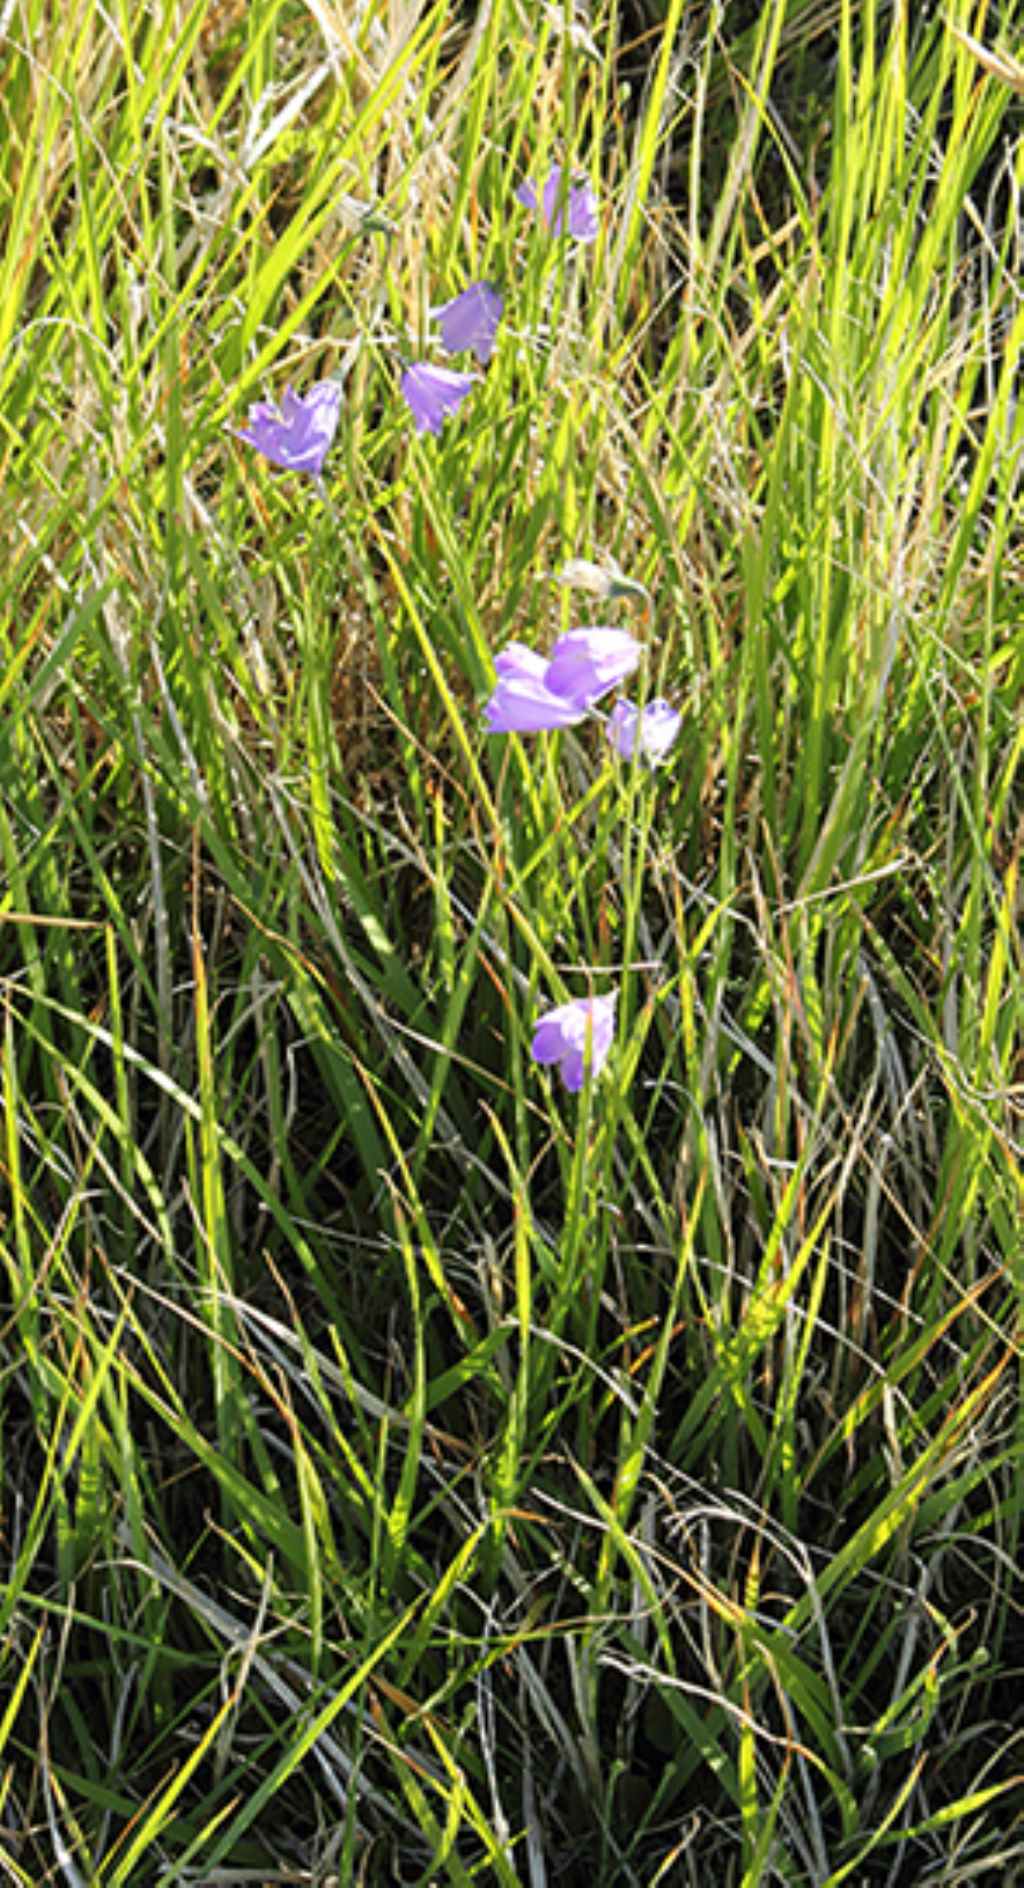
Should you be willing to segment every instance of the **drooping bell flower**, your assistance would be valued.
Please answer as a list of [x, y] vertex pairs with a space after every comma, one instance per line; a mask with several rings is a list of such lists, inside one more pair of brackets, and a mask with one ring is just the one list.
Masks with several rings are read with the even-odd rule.
[[472, 350], [482, 365], [486, 365], [493, 352], [496, 333], [503, 309], [503, 297], [488, 281], [480, 281], [471, 285], [451, 300], [433, 309], [432, 314], [439, 322], [443, 347], [450, 353]]
[[409, 407], [417, 433], [439, 434], [447, 414], [454, 412], [476, 385], [476, 377], [425, 363], [413, 363], [403, 370], [400, 383], [402, 393]]
[[492, 733], [535, 732], [573, 725], [584, 718], [586, 709], [559, 695], [545, 685], [546, 659], [514, 641], [497, 656], [495, 665], [499, 678], [498, 684], [485, 709], [488, 731]]
[[495, 658], [499, 684], [486, 706], [488, 731], [495, 733], [534, 732], [572, 725], [582, 719], [594, 701], [633, 672], [640, 659], [641, 647], [628, 632], [600, 625], [568, 632], [556, 640], [549, 660], [515, 641]]
[[614, 1041], [617, 992], [601, 996], [575, 999], [546, 1013], [536, 1021], [530, 1055], [536, 1063], [557, 1065], [567, 1089], [577, 1093], [583, 1085], [588, 1064], [594, 1079], [600, 1074]]
[[666, 758], [680, 731], [682, 715], [661, 697], [648, 702], [642, 710], [624, 699], [615, 703], [606, 726], [607, 736], [623, 759], [629, 761], [638, 745], [641, 757], [653, 768], [659, 766]]
[[340, 414], [341, 386], [337, 381], [329, 380], [316, 384], [304, 395], [297, 395], [289, 383], [279, 405], [272, 402], [257, 402], [250, 406], [247, 427], [233, 429], [236, 435], [254, 447], [271, 463], [283, 468], [319, 477], [327, 454], [333, 442]]
[[551, 170], [539, 198], [535, 184], [528, 180], [518, 186], [515, 191], [516, 199], [527, 207], [538, 211], [551, 233], [557, 237], [567, 229], [570, 236], [584, 243], [596, 240], [600, 230], [597, 200], [589, 183], [575, 184], [563, 182], [563, 168], [555, 164]]

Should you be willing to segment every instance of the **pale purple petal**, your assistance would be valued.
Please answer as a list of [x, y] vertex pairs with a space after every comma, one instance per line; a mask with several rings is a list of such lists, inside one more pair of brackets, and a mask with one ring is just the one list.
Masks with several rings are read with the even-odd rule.
[[[282, 419], [287, 427], [292, 428], [301, 426], [306, 412], [306, 399], [295, 392], [290, 382], [286, 387], [280, 403]], [[312, 404], [316, 389], [312, 389], [308, 398]]]
[[570, 194], [568, 220], [569, 235], [579, 241], [588, 243], [596, 240], [600, 232], [600, 223], [596, 198], [589, 184], [584, 184], [573, 189]]
[[530, 1057], [540, 1064], [557, 1064], [566, 1087], [576, 1093], [583, 1085], [586, 1063], [588, 1033], [592, 1074], [596, 1078], [604, 1065], [614, 1039], [617, 992], [600, 997], [578, 999], [549, 1011], [535, 1022]]
[[578, 1092], [583, 1086], [585, 1075], [585, 1057], [583, 1048], [567, 1050], [561, 1062], [560, 1073], [567, 1089], [571, 1092]]
[[549, 1011], [535, 1023], [533, 1040], [530, 1051], [532, 1059], [541, 1064], [560, 1062], [566, 1053], [566, 1041], [562, 1031], [567, 1019], [573, 1015], [575, 1006], [568, 1004]]
[[563, 226], [564, 210], [571, 187], [568, 183], [563, 187], [563, 169], [557, 165], [552, 167], [542, 193], [542, 212], [545, 221], [554, 234], [560, 234]]
[[607, 735], [623, 759], [630, 760], [638, 737], [641, 756], [654, 768], [663, 762], [679, 733], [683, 716], [665, 700], [657, 697], [640, 712], [631, 702], [620, 700], [613, 707], [606, 728]]
[[612, 992], [591, 1000], [591, 1007], [595, 1064], [596, 1070], [604, 1062], [614, 1040], [616, 1017], [617, 992]]
[[447, 413], [454, 412], [476, 385], [476, 377], [423, 363], [414, 363], [405, 369], [401, 377], [401, 390], [411, 412], [417, 433], [439, 433]]
[[548, 689], [541, 679], [527, 674], [501, 678], [486, 706], [487, 730], [492, 733], [533, 732], [556, 729], [572, 725], [584, 718], [586, 710]]
[[440, 324], [442, 344], [450, 354], [472, 349], [481, 363], [486, 365], [493, 352], [495, 336], [503, 309], [503, 298], [488, 281], [478, 281], [454, 298], [431, 311]]
[[[249, 427], [253, 429], [267, 425], [279, 426], [281, 422], [281, 408], [273, 401], [260, 401], [251, 404], [249, 411]], [[236, 437], [247, 438], [246, 429], [235, 428]], [[293, 390], [288, 386], [284, 396], [286, 400]]]
[[562, 167], [555, 165], [551, 170], [542, 194], [542, 214], [552, 234], [558, 236], [567, 228], [570, 235], [578, 240], [587, 242], [595, 240], [599, 233], [600, 225], [596, 199], [589, 183], [564, 185]]
[[522, 678], [543, 682], [547, 668], [547, 658], [514, 640], [495, 657], [495, 668], [500, 677], [511, 679]]
[[526, 180], [517, 186], [514, 192], [515, 197], [521, 204], [530, 209], [536, 210], [538, 206], [538, 200], [535, 186], [530, 180]]
[[340, 414], [341, 388], [338, 382], [330, 380], [316, 384], [306, 395], [297, 395], [289, 384], [286, 388], [279, 407], [270, 402], [257, 402], [250, 406], [247, 427], [234, 429], [237, 436], [253, 446], [271, 463], [286, 469], [318, 476], [334, 438]]
[[595, 626], [571, 631], [556, 639], [545, 677], [545, 686], [581, 707], [589, 706], [609, 689], [617, 685], [633, 672], [640, 660], [641, 647], [628, 632], [610, 627]]

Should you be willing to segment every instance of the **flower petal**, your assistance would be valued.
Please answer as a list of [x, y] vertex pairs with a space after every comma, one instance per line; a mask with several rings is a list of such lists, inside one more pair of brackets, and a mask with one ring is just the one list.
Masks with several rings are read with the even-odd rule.
[[572, 1049], [564, 1055], [561, 1063], [560, 1072], [566, 1088], [571, 1092], [577, 1092], [582, 1088], [585, 1076], [585, 1052], [581, 1049]]
[[495, 669], [501, 677], [510, 679], [519, 677], [543, 681], [547, 667], [547, 659], [519, 642], [513, 641], [495, 657]]
[[596, 1078], [606, 1060], [614, 1038], [617, 991], [600, 997], [575, 999], [548, 1012], [536, 1020], [530, 1057], [541, 1065], [557, 1063], [566, 1088], [577, 1093], [585, 1079], [588, 1042], [592, 1075]]
[[401, 391], [411, 411], [416, 431], [421, 434], [425, 432], [439, 433], [448, 413], [454, 412], [475, 386], [477, 377], [422, 363], [412, 363], [401, 375]]
[[479, 281], [471, 285], [451, 300], [430, 311], [440, 324], [442, 343], [450, 354], [472, 349], [482, 364], [487, 364], [493, 352], [495, 336], [503, 309], [503, 298], [488, 281]]
[[534, 1034], [530, 1052], [533, 1059], [541, 1064], [549, 1064], [561, 1061], [566, 1052], [566, 1044], [563, 1033], [563, 1027], [566, 1015], [572, 1011], [573, 1005], [565, 1005], [546, 1013], [534, 1026]]
[[638, 665], [641, 653], [641, 647], [628, 632], [611, 627], [596, 626], [571, 631], [557, 638], [544, 680], [548, 688], [583, 707], [590, 705], [609, 689], [624, 680]]
[[620, 756], [627, 761], [631, 759], [638, 738], [642, 756], [652, 768], [662, 764], [678, 735], [683, 716], [661, 697], [650, 701], [641, 712], [633, 703], [623, 700], [616, 702], [607, 721], [606, 732]]
[[233, 429], [238, 437], [254, 447], [272, 464], [317, 477], [333, 441], [340, 415], [341, 387], [337, 381], [329, 380], [314, 385], [304, 396], [296, 394], [290, 384], [286, 386], [279, 408], [270, 402], [256, 402], [250, 406], [247, 427]]
[[567, 227], [570, 237], [587, 242], [597, 239], [600, 227], [596, 198], [589, 184], [566, 184], [562, 167], [555, 165], [550, 172], [542, 193], [542, 215], [552, 234], [559, 237]]
[[485, 707], [488, 731], [492, 733], [533, 732], [556, 729], [572, 725], [584, 718], [586, 709], [547, 689], [543, 681], [528, 674], [500, 679], [497, 687]]

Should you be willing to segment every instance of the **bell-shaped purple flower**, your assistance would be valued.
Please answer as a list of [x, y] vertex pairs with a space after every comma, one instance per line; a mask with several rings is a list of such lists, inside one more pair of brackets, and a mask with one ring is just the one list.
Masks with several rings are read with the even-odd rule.
[[562, 167], [552, 166], [539, 200], [536, 186], [528, 180], [517, 187], [515, 193], [519, 202], [532, 209], [539, 210], [552, 235], [560, 236], [567, 228], [569, 236], [583, 242], [595, 241], [600, 229], [597, 202], [590, 184], [564, 184]]
[[450, 354], [472, 349], [482, 365], [486, 365], [492, 355], [497, 328], [503, 311], [503, 297], [488, 281], [480, 281], [471, 285], [451, 300], [430, 311], [439, 322], [443, 346]]
[[335, 435], [340, 414], [341, 386], [337, 381], [328, 380], [315, 385], [304, 395], [297, 395], [289, 384], [286, 388], [279, 407], [272, 402], [258, 402], [250, 406], [247, 427], [233, 429], [237, 436], [253, 446], [272, 464], [318, 477]]
[[497, 656], [495, 665], [499, 678], [496, 690], [486, 705], [487, 730], [492, 733], [535, 732], [572, 725], [584, 718], [585, 710], [552, 691], [545, 683], [547, 664], [545, 658], [514, 641]]
[[666, 758], [680, 731], [682, 715], [662, 698], [655, 698], [641, 710], [632, 703], [622, 699], [616, 702], [607, 721], [606, 732], [621, 757], [629, 762], [638, 744], [641, 757], [653, 768], [659, 766]]
[[566, 632], [555, 641], [544, 679], [547, 687], [582, 708], [588, 707], [611, 688], [626, 679], [636, 669], [641, 653], [640, 646], [629, 632], [611, 627], [593, 626]]
[[640, 645], [626, 631], [598, 626], [568, 632], [556, 640], [550, 660], [514, 641], [495, 659], [500, 682], [485, 708], [489, 733], [532, 732], [561, 728], [581, 721], [594, 701], [633, 671], [640, 658]]
[[454, 412], [475, 386], [477, 377], [422, 363], [413, 363], [404, 370], [401, 377], [401, 390], [411, 412], [417, 433], [439, 433], [447, 414]]
[[614, 1038], [617, 992], [603, 996], [575, 999], [548, 1012], [536, 1021], [530, 1054], [538, 1064], [557, 1064], [566, 1086], [573, 1093], [582, 1088], [588, 1061], [593, 1078], [598, 1076], [607, 1058]]

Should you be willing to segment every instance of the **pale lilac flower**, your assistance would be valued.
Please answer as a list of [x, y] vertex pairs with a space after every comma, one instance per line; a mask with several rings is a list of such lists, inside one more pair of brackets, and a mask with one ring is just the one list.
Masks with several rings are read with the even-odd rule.
[[546, 659], [514, 641], [497, 656], [495, 664], [499, 677], [497, 688], [486, 705], [487, 728], [490, 733], [533, 732], [573, 725], [584, 718], [585, 710], [552, 691], [545, 683], [547, 664]]
[[640, 646], [629, 632], [612, 627], [594, 626], [566, 632], [556, 640], [544, 678], [547, 688], [582, 707], [588, 707], [611, 688], [627, 678], [636, 669], [641, 653]]
[[247, 427], [233, 429], [237, 436], [253, 446], [272, 464], [318, 477], [335, 435], [340, 414], [341, 386], [337, 381], [327, 380], [314, 385], [306, 395], [296, 395], [290, 384], [286, 388], [279, 407], [274, 402], [258, 402], [250, 406]]
[[495, 658], [499, 684], [485, 708], [489, 733], [532, 732], [569, 726], [583, 719], [593, 702], [633, 671], [640, 658], [640, 646], [627, 632], [600, 626], [568, 632], [556, 640], [550, 660], [514, 641]]
[[482, 365], [486, 365], [493, 352], [496, 331], [503, 311], [503, 298], [488, 281], [480, 281], [471, 285], [451, 300], [433, 309], [432, 314], [439, 322], [443, 347], [451, 354], [472, 349]]
[[422, 363], [413, 363], [404, 370], [401, 377], [401, 391], [410, 409], [417, 433], [439, 433], [447, 413], [454, 412], [475, 386], [477, 377]]
[[516, 199], [527, 207], [539, 211], [552, 234], [558, 236], [567, 228], [569, 235], [583, 242], [595, 241], [600, 229], [597, 201], [589, 183], [564, 185], [562, 167], [555, 165], [551, 170], [539, 200], [536, 187], [529, 179], [515, 189]]
[[537, 1020], [530, 1052], [534, 1061], [541, 1064], [557, 1064], [566, 1086], [573, 1093], [582, 1088], [588, 1057], [591, 1074], [596, 1078], [604, 1065], [614, 1040], [617, 992], [603, 996], [577, 999], [553, 1009]]
[[682, 717], [664, 698], [656, 698], [640, 710], [632, 703], [622, 699], [615, 703], [607, 723], [606, 732], [621, 757], [627, 761], [631, 759], [638, 741], [641, 756], [654, 769], [664, 761], [680, 730]]

